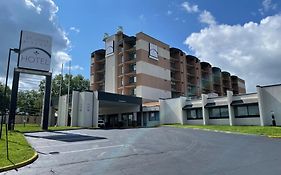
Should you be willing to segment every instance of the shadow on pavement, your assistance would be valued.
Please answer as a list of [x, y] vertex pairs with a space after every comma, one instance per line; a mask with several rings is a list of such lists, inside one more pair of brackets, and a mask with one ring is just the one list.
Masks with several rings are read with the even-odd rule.
[[97, 140], [108, 139], [104, 137], [91, 136], [78, 134], [68, 133], [66, 133], [54, 131], [52, 132], [50, 132], [50, 134], [57, 133], [54, 135], [41, 135], [25, 134], [25, 136], [30, 137], [36, 138], [40, 138], [54, 140], [66, 142], [75, 142], [82, 141]]

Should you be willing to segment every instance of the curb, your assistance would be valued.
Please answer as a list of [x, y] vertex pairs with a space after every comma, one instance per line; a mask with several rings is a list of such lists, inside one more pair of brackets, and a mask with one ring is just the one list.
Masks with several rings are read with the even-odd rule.
[[38, 157], [38, 153], [35, 151], [34, 155], [29, 159], [22, 162], [16, 164], [3, 167], [0, 168], [0, 173], [6, 171], [12, 170], [13, 169], [17, 169], [25, 166], [34, 162]]
[[281, 139], [281, 136], [267, 136], [270, 138]]
[[[241, 135], [256, 136], [265, 136], [267, 135], [262, 135], [247, 133], [236, 132], [230, 131], [216, 130], [204, 128], [193, 128], [191, 127], [189, 128], [188, 127], [183, 129], [188, 129], [198, 130], [210, 132], [223, 133], [228, 134]], [[172, 126], [167, 126], [170, 127], [174, 127]], [[177, 128], [176, 126], [175, 128]]]

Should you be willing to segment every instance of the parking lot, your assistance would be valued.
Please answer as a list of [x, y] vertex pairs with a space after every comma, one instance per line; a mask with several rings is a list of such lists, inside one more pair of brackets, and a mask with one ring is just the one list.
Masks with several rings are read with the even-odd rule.
[[22, 168], [17, 171], [13, 170], [3, 174], [69, 174], [98, 174], [102, 175], [113, 174], [121, 175], [134, 174], [159, 174], [163, 175], [180, 174], [212, 174], [216, 175], [223, 174], [256, 174], [266, 175], [280, 174], [281, 170], [280, 161], [281, 163], [281, 140], [259, 136], [232, 134], [202, 131], [191, 129], [182, 129], [166, 127], [161, 127], [157, 128], [121, 129], [104, 130], [100, 129], [95, 130], [85, 129], [66, 131], [27, 133], [26, 137], [39, 154], [39, 158], [32, 164]]

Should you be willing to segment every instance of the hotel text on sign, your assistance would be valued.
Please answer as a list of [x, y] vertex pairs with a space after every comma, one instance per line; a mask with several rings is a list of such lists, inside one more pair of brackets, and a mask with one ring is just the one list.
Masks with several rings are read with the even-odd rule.
[[51, 60], [52, 40], [53, 39], [49, 36], [45, 35], [26, 31], [22, 31], [21, 36], [20, 52], [19, 65], [20, 68], [34, 69], [35, 70], [48, 71], [50, 70]]

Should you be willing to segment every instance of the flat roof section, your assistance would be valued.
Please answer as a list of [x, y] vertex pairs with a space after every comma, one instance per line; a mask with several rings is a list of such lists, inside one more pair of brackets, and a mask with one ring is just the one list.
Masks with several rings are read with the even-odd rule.
[[133, 96], [130, 96], [117, 94], [106, 92], [98, 91], [98, 100], [101, 101], [117, 102], [126, 104], [130, 103], [131, 104], [142, 105], [142, 98]]

